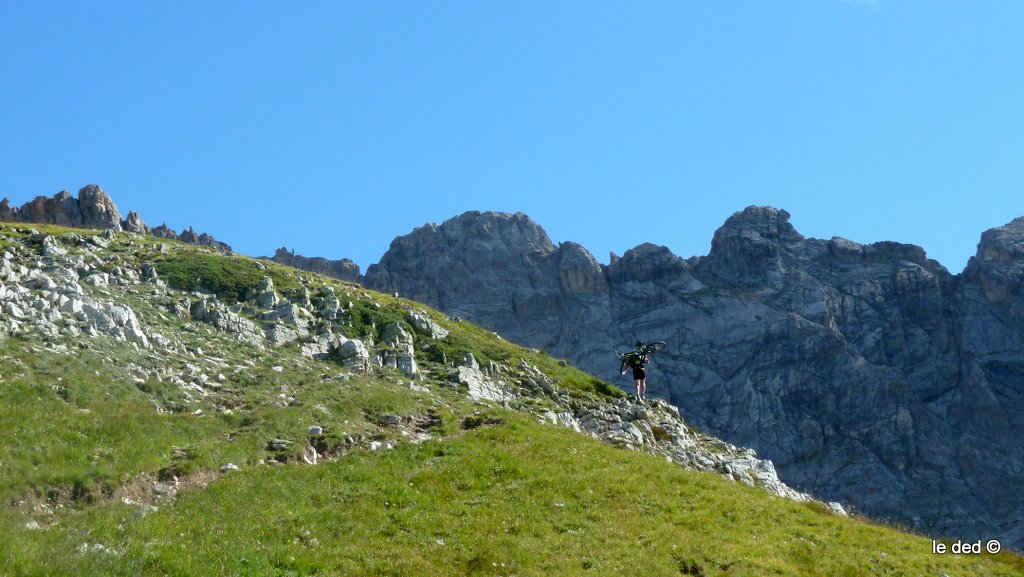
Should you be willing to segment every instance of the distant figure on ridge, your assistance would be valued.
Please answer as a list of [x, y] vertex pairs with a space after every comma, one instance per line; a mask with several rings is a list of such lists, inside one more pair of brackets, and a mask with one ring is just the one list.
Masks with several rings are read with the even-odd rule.
[[622, 355], [622, 360], [620, 368], [620, 374], [625, 375], [627, 367], [632, 368], [633, 378], [635, 382], [637, 400], [644, 400], [646, 385], [646, 379], [645, 366], [650, 360], [648, 352], [642, 341], [638, 341], [634, 351]]

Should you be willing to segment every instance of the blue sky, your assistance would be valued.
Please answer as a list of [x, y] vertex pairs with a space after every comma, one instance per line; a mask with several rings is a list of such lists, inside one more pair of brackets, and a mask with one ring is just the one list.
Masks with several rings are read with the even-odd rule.
[[714, 231], [730, 214], [752, 204], [784, 207], [801, 234], [823, 238], [842, 236], [862, 243], [889, 240], [919, 244], [953, 272], [961, 271], [983, 231], [1024, 214], [1024, 1], [873, 0], [602, 2], [265, 2], [0, 2], [0, 194], [18, 203], [97, 182], [112, 195], [123, 213], [137, 209], [148, 223], [206, 230], [248, 255], [270, 254], [284, 244], [305, 255], [354, 258], [363, 268], [377, 261], [397, 234], [471, 210], [524, 211], [540, 223], [556, 241], [578, 241], [603, 261], [645, 241], [665, 245], [681, 256], [706, 255]]

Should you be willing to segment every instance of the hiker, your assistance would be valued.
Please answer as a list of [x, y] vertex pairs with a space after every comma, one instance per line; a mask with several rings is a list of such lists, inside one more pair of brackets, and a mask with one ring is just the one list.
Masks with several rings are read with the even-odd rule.
[[646, 385], [646, 376], [644, 367], [651, 360], [642, 340], [636, 343], [636, 350], [622, 355], [622, 362], [620, 368], [620, 374], [625, 375], [627, 366], [632, 369], [636, 389], [636, 393], [638, 400], [644, 400]]

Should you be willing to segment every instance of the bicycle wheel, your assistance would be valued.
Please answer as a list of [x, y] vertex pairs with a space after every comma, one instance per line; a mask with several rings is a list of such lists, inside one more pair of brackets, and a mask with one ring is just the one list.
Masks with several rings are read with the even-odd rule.
[[648, 344], [645, 348], [645, 352], [649, 354], [659, 352], [663, 350], [667, 347], [667, 343], [663, 341], [657, 341]]

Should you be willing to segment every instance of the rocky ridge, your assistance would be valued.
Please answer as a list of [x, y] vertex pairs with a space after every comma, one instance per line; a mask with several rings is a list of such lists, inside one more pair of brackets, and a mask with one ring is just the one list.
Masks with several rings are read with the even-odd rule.
[[0, 221], [58, 225], [79, 228], [107, 229], [138, 233], [210, 247], [225, 252], [231, 252], [231, 247], [206, 233], [196, 234], [191, 227], [179, 234], [165, 224], [152, 228], [145, 223], [137, 212], [131, 211], [122, 221], [120, 213], [110, 196], [97, 185], [91, 184], [80, 189], [77, 199], [64, 190], [51, 197], [39, 196], [19, 207], [12, 207], [8, 198], [0, 199]]
[[694, 424], [736, 444], [751, 446], [774, 461], [782, 478], [795, 487], [937, 535], [997, 539], [1024, 548], [1023, 504], [1016, 493], [1024, 472], [1024, 396], [1024, 218], [983, 234], [978, 252], [961, 275], [953, 275], [915, 246], [891, 242], [863, 245], [837, 237], [827, 240], [805, 238], [793, 228], [785, 211], [767, 207], [750, 207], [732, 216], [716, 233], [708, 256], [684, 259], [659, 246], [643, 244], [602, 266], [582, 246], [572, 243], [553, 244], [541, 227], [522, 214], [468, 212], [439, 225], [429, 224], [395, 240], [379, 264], [367, 269], [365, 285], [386, 292], [394, 291], [481, 324], [514, 341], [564, 357], [596, 375], [613, 381], [617, 362], [607, 349], [628, 345], [638, 338], [667, 340], [670, 346], [649, 369], [651, 392], [675, 404]]
[[[346, 380], [349, 375], [374, 375], [389, 379], [405, 379], [410, 388], [428, 394], [433, 381], [483, 404], [530, 412], [541, 422], [568, 427], [624, 448], [660, 455], [687, 468], [709, 471], [799, 502], [812, 499], [779, 481], [772, 463], [758, 458], [751, 449], [741, 449], [693, 430], [680, 417], [677, 409], [661, 401], [644, 406], [623, 398], [612, 402], [572, 395], [556, 380], [526, 361], [518, 365], [489, 361], [482, 366], [470, 352], [438, 365], [431, 351], [451, 333], [429, 312], [400, 301], [401, 318], [382, 325], [363, 338], [348, 337], [353, 322], [365, 318], [358, 310], [381, 309], [380, 299], [352, 284], [333, 285], [302, 276], [302, 287], [280, 293], [269, 276], [251, 289], [242, 301], [231, 305], [208, 293], [178, 291], [161, 278], [153, 262], [170, 253], [198, 250], [155, 243], [138, 233], [113, 232], [52, 235], [32, 229], [0, 228], [0, 307], [0, 339], [17, 338], [52, 353], [71, 354], [73, 338], [79, 349], [99, 352], [111, 347], [106, 343], [122, 343], [141, 353], [124, 368], [144, 391], [161, 382], [172, 388], [164, 400], [153, 399], [160, 411], [200, 414], [207, 410], [230, 414], [232, 402], [217, 400], [229, 383], [255, 366], [253, 361], [230, 360], [219, 352], [229, 341], [251, 351], [298, 349], [305, 363], [319, 363], [342, 370], [336, 378]], [[342, 445], [377, 450], [392, 447], [369, 433], [345, 437]], [[296, 450], [294, 439], [270, 439], [267, 446], [269, 460], [281, 459]], [[174, 485], [159, 480], [150, 487], [157, 498], [175, 492]], [[381, 427], [402, 426], [403, 418], [384, 415], [378, 419]], [[296, 402], [291, 391], [283, 387], [279, 401], [284, 408]], [[316, 442], [301, 457], [314, 465], [317, 461]], [[421, 433], [407, 436], [414, 443], [430, 437]], [[237, 470], [236, 464], [223, 465], [221, 473]], [[338, 449], [322, 446], [321, 456]], [[839, 514], [841, 506], [829, 504]]]
[[289, 250], [285, 247], [280, 247], [273, 257], [263, 257], [274, 262], [287, 266], [332, 277], [351, 282], [358, 282], [361, 279], [359, 265], [347, 258], [336, 260], [331, 260], [320, 257], [306, 257]]

